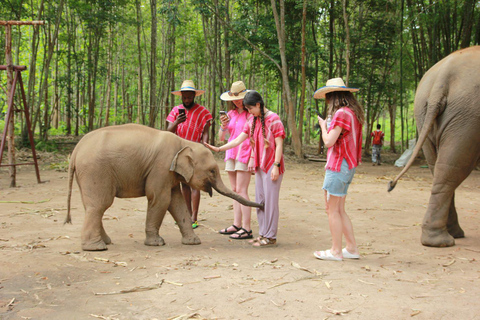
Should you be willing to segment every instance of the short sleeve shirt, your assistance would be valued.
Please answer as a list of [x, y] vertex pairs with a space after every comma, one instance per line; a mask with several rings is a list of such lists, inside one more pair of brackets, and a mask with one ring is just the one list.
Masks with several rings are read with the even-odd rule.
[[[228, 140], [229, 142], [233, 140], [239, 136], [243, 129], [246, 123], [249, 118], [253, 117], [249, 112], [245, 110], [241, 113], [239, 113], [237, 108], [228, 112], [228, 116], [230, 119], [228, 126], [228, 131], [230, 136]], [[225, 161], [231, 159], [247, 164], [249, 160], [251, 153], [251, 148], [249, 139], [247, 139], [240, 144], [240, 145], [226, 151]]]
[[190, 141], [197, 142], [201, 142], [202, 137], [204, 128], [207, 123], [213, 119], [211, 114], [205, 107], [198, 104], [195, 104], [190, 110], [186, 109], [183, 105], [179, 105], [174, 107], [168, 116], [166, 120], [171, 123], [175, 121], [179, 114], [179, 109], [185, 109], [187, 120], [184, 122], [177, 125], [176, 134], [180, 137]]
[[[266, 174], [275, 161], [275, 148], [276, 150], [275, 138], [280, 137], [285, 140], [285, 129], [278, 115], [270, 111], [264, 118], [265, 126], [265, 137], [269, 143], [268, 148], [265, 148], [265, 143], [262, 128], [261, 117], [251, 117], [245, 125], [243, 132], [247, 134], [251, 137], [251, 129], [254, 121], [256, 121], [253, 137], [255, 144], [253, 148], [255, 170], [262, 169]], [[282, 153], [282, 157], [280, 163], [279, 173], [282, 174], [285, 172], [284, 158]]]
[[346, 159], [350, 169], [356, 168], [361, 161], [362, 139], [362, 125], [358, 120], [354, 112], [349, 107], [342, 107], [334, 115], [331, 123], [328, 132], [337, 126], [341, 127], [343, 129], [343, 134], [339, 137], [334, 145], [328, 149], [326, 169], [338, 172], [341, 171], [341, 166], [343, 159]]

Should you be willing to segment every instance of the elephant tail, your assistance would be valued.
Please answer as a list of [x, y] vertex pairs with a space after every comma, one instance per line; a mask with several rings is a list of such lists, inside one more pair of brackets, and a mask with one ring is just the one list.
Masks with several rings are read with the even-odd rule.
[[70, 211], [71, 209], [71, 200], [72, 188], [75, 170], [75, 159], [72, 155], [69, 160], [68, 181], [68, 185], [67, 206], [67, 215], [65, 220], [64, 223], [65, 224], [67, 223], [72, 224]]
[[427, 100], [425, 108], [427, 110], [419, 137], [412, 154], [409, 160], [402, 171], [393, 180], [388, 183], [388, 192], [392, 191], [395, 187], [399, 179], [406, 173], [413, 163], [423, 145], [426, 140], [429, 133], [434, 125], [436, 119], [441, 110], [444, 110], [446, 103], [446, 94], [442, 92], [440, 100], [431, 102]]

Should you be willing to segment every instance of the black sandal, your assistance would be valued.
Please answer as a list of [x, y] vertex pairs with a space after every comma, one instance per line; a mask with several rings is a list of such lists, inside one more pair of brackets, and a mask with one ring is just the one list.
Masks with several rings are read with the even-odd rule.
[[[237, 232], [243, 228], [236, 227], [233, 223], [232, 225], [226, 228], [219, 231], [220, 234], [229, 235], [233, 234]], [[236, 230], [232, 231], [226, 231], [231, 227], [232, 227]]]
[[[232, 234], [230, 237], [232, 239], [238, 240], [251, 239], [253, 238], [252, 231], [253, 230], [247, 231], [246, 229], [242, 228], [240, 230]], [[232, 236], [234, 235], [238, 235], [236, 237]]]

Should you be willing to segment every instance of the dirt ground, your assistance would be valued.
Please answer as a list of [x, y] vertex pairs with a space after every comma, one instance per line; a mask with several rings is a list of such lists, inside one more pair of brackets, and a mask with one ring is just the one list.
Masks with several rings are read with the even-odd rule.
[[[417, 163], [391, 193], [386, 192], [387, 182], [401, 170], [390, 161], [379, 167], [373, 167], [368, 159], [358, 168], [347, 200], [347, 210], [352, 220], [362, 257], [359, 261], [327, 262], [315, 259], [312, 251], [329, 249], [330, 236], [321, 187], [324, 174], [322, 162], [288, 160], [281, 192], [278, 246], [274, 248], [254, 248], [245, 241], [233, 240], [215, 231], [232, 224], [231, 200], [216, 193], [212, 198], [202, 194], [199, 228], [195, 231], [203, 243], [197, 246], [181, 245], [181, 234], [170, 215], [166, 217], [160, 231], [167, 244], [161, 247], [151, 247], [143, 245], [146, 198], [117, 199], [104, 217], [105, 228], [114, 243], [105, 252], [82, 252], [80, 246], [80, 235], [84, 214], [78, 189], [75, 183], [72, 199], [72, 225], [63, 225], [66, 213], [67, 173], [53, 170], [46, 162], [42, 164], [41, 179], [48, 182], [37, 185], [33, 166], [18, 167], [17, 188], [10, 188], [7, 169], [0, 169], [0, 319], [336, 319], [480, 319], [480, 217], [479, 213], [480, 171], [475, 171], [457, 190], [455, 202], [466, 238], [456, 240], [456, 246], [447, 248], [431, 248], [420, 245], [421, 224], [429, 198], [431, 179], [430, 171]], [[257, 235], [258, 227], [253, 213], [253, 231]], [[249, 195], [254, 196], [254, 183], [252, 179]]]

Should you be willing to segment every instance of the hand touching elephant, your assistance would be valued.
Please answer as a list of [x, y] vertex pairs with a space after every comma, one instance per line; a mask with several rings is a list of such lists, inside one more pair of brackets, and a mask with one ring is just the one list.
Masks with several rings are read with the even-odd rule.
[[180, 181], [194, 188], [212, 194], [212, 188], [220, 193], [248, 206], [261, 207], [262, 205], [247, 200], [226, 188], [221, 179], [218, 166], [211, 152], [201, 144], [188, 141], [170, 133], [135, 124], [128, 124], [99, 129], [87, 134], [76, 146], [71, 156], [69, 170], [68, 211], [65, 223], [71, 223], [70, 208], [73, 178], [74, 174], [78, 183], [86, 214], [81, 237], [83, 250], [106, 250], [111, 241], [103, 228], [102, 219], [104, 213], [112, 204], [115, 198], [129, 198], [146, 196], [148, 201], [145, 244], [153, 246], [164, 245], [164, 241], [159, 235], [159, 229], [167, 210], [171, 213], [181, 230], [183, 244], [200, 244], [200, 239], [194, 234], [186, 204], [180, 188]]
[[399, 179], [409, 168], [422, 146], [429, 167], [433, 175], [433, 184], [428, 208], [423, 221], [421, 241], [423, 245], [437, 247], [454, 246], [454, 238], [464, 237], [464, 233], [459, 224], [454, 202], [455, 190], [469, 175], [478, 163], [480, 158], [480, 46], [476, 46], [455, 52], [443, 59], [426, 72], [418, 86], [415, 98], [415, 116], [419, 135], [418, 142], [409, 161], [403, 170], [389, 185], [389, 192], [393, 189]]

